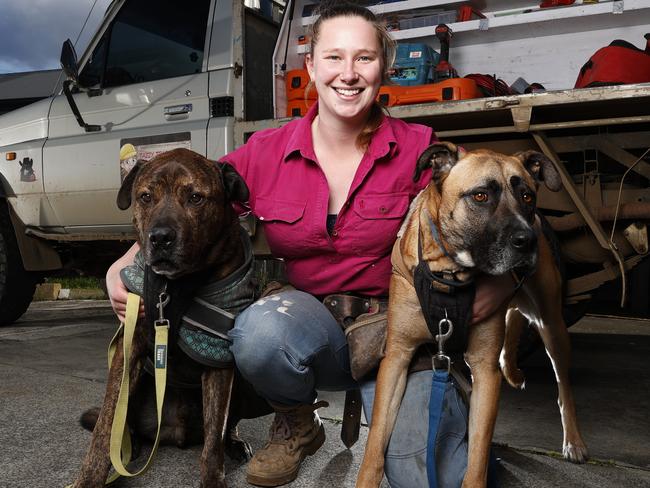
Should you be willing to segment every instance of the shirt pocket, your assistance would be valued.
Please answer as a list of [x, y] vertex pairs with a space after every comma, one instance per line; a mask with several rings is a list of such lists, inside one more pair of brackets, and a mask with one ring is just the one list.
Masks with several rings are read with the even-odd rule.
[[392, 247], [404, 217], [408, 210], [410, 203], [409, 193], [396, 193], [369, 195], [360, 195], [355, 198], [352, 206], [353, 214], [354, 244], [355, 250], [359, 255], [374, 256], [385, 255]]
[[269, 197], [258, 197], [255, 202], [254, 214], [263, 224], [268, 244], [274, 256], [279, 257], [295, 257], [299, 252], [295, 243], [303, 241], [307, 231], [303, 218], [306, 205], [305, 201], [280, 199]]
[[354, 201], [353, 208], [354, 212], [361, 218], [365, 220], [392, 219], [401, 219], [405, 214], [409, 206], [409, 197], [408, 193], [394, 193], [382, 195], [368, 195], [360, 196]]

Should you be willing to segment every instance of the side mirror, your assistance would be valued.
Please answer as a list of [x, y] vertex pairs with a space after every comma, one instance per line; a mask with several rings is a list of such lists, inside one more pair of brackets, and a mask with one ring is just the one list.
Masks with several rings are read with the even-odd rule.
[[85, 132], [96, 132], [101, 130], [101, 126], [88, 124], [84, 120], [72, 95], [72, 89], [77, 89], [78, 76], [77, 56], [73, 45], [69, 38], [63, 43], [60, 60], [62, 68], [67, 77], [63, 84], [63, 92], [76, 119], [80, 127], [84, 128]]
[[73, 45], [70, 39], [68, 39], [63, 43], [62, 48], [60, 62], [63, 70], [67, 77], [72, 80], [76, 83], [78, 80], [78, 73], [77, 58], [75, 50]]

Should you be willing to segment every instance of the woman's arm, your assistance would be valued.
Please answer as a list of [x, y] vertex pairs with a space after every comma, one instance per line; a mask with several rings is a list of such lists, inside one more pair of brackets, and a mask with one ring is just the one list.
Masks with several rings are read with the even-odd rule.
[[[125, 267], [133, 264], [135, 256], [140, 247], [137, 241], [127, 252], [110, 266], [106, 275], [106, 286], [110, 302], [113, 309], [121, 322], [124, 322], [128, 292], [120, 277], [120, 271]], [[141, 304], [140, 312], [140, 316], [144, 316], [144, 311], [143, 304]]]

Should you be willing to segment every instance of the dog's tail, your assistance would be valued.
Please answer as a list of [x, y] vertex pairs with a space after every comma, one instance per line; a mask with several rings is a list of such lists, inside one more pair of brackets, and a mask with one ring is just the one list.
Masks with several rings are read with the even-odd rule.
[[92, 432], [97, 422], [99, 416], [100, 408], [98, 407], [93, 407], [82, 414], [80, 418], [80, 423], [83, 428], [87, 430]]

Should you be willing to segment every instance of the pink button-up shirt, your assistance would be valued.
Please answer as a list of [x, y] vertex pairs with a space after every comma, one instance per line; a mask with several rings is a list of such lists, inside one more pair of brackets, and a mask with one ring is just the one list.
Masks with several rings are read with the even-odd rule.
[[425, 171], [417, 183], [412, 180], [417, 159], [434, 138], [431, 128], [387, 117], [374, 135], [353, 179], [346, 202], [339, 213], [332, 233], [328, 234], [326, 227], [329, 196], [328, 183], [315, 155], [311, 132], [311, 124], [317, 112], [316, 103], [304, 118], [293, 121], [278, 129], [269, 129], [255, 133], [246, 144], [221, 159], [233, 165], [246, 181], [250, 190], [249, 204], [252, 212], [263, 224], [269, 246], [274, 256], [285, 259], [288, 280], [294, 287], [316, 295], [344, 292], [373, 296], [387, 295], [391, 268], [390, 253], [398, 231], [411, 201], [430, 179], [430, 171]]

